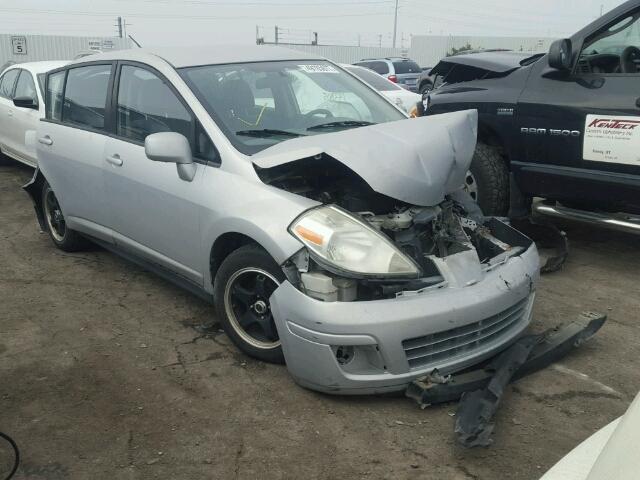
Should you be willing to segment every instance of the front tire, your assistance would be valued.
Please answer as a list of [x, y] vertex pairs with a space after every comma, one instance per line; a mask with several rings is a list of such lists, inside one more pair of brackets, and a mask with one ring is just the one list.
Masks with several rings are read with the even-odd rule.
[[423, 95], [433, 90], [433, 84], [429, 82], [426, 82], [422, 84], [419, 89], [419, 94], [422, 95]]
[[87, 246], [88, 241], [77, 232], [68, 227], [56, 196], [48, 182], [45, 181], [42, 190], [42, 205], [45, 228], [56, 247], [66, 252], [74, 252], [82, 250]]
[[284, 359], [281, 344], [269, 302], [270, 296], [285, 278], [283, 271], [267, 252], [257, 245], [245, 245], [231, 253], [222, 263], [216, 275], [214, 285], [214, 302], [217, 316], [225, 332], [237, 347], [247, 355], [266, 362], [284, 364]]
[[509, 209], [509, 174], [506, 163], [498, 148], [482, 143], [478, 143], [466, 181], [465, 188], [479, 205], [484, 214], [490, 216], [507, 216]]

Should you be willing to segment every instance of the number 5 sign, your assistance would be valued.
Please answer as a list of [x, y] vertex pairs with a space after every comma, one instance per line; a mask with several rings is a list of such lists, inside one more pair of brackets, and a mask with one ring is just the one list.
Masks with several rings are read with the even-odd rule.
[[26, 55], [27, 53], [26, 37], [22, 36], [12, 36], [11, 39], [13, 54], [16, 55]]

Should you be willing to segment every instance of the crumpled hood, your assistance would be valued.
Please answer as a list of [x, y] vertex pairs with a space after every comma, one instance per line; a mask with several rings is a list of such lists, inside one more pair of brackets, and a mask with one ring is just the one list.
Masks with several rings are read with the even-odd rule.
[[422, 206], [433, 206], [442, 202], [446, 194], [460, 189], [463, 184], [475, 150], [477, 135], [477, 110], [462, 111], [350, 129], [334, 133], [313, 135], [288, 140], [268, 148], [252, 156], [253, 163], [260, 168], [270, 168], [324, 153], [344, 164], [365, 180], [374, 191], [413, 205]]

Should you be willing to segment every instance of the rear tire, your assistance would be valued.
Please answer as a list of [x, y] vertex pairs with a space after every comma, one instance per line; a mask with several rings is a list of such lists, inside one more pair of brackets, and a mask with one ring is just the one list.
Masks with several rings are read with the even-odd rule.
[[246, 354], [257, 359], [271, 363], [284, 364], [284, 357], [279, 337], [270, 307], [269, 299], [272, 293], [285, 278], [283, 271], [268, 253], [258, 245], [252, 244], [240, 247], [229, 255], [222, 263], [216, 274], [214, 285], [214, 303], [217, 316], [225, 332], [237, 347]]
[[469, 181], [475, 181], [476, 200], [484, 214], [490, 216], [507, 216], [509, 209], [509, 174], [506, 163], [498, 148], [482, 143], [478, 143], [475, 152], [470, 169], [471, 177], [467, 177], [467, 187], [469, 190]]
[[49, 184], [45, 181], [42, 188], [42, 205], [45, 228], [51, 239], [56, 247], [66, 252], [74, 252], [82, 250], [87, 246], [88, 241], [77, 232], [71, 229], [67, 226], [60, 206], [54, 192]]

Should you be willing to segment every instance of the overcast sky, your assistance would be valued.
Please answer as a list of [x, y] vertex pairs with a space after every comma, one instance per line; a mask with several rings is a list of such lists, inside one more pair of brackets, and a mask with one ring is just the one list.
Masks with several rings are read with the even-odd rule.
[[[211, 43], [255, 43], [257, 24], [261, 34], [269, 41], [273, 40], [275, 24], [281, 27], [281, 41], [309, 43], [312, 31], [318, 31], [319, 43], [356, 45], [359, 40], [364, 45], [377, 45], [381, 38], [383, 46], [391, 46], [395, 0], [99, 0], [0, 0], [1, 33], [84, 35], [108, 36], [116, 34], [116, 16], [122, 16], [127, 21], [127, 33], [132, 34], [143, 46], [162, 45], [177, 45], [184, 46]], [[404, 46], [409, 46], [411, 34], [478, 35], [561, 37], [570, 35], [598, 16], [620, 4], [623, 0], [532, 0], [524, 1], [502, 0], [399, 0], [398, 47], [404, 37]]]

